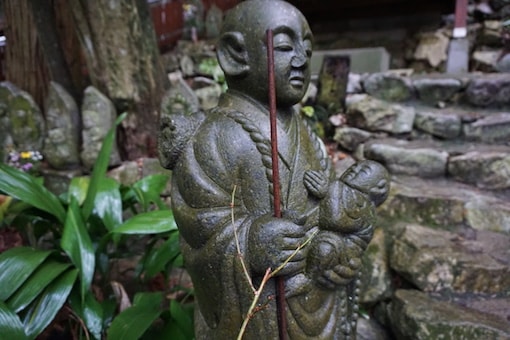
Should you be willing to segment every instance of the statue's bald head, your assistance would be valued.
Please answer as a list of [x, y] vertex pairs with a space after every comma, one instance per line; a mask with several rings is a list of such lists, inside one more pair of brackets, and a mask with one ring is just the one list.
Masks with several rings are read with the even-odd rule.
[[[281, 31], [295, 40], [289, 42], [290, 47], [295, 49], [295, 54], [311, 54], [311, 31], [303, 15], [293, 6], [285, 1], [277, 0], [248, 0], [242, 2], [228, 12], [224, 21], [218, 44], [217, 52], [220, 65], [225, 73], [229, 88], [245, 91], [249, 89], [250, 93], [256, 97], [267, 96], [267, 64], [266, 31], [271, 28], [274, 32], [276, 41], [276, 35]], [[279, 52], [278, 47], [275, 43], [275, 53]], [[275, 55], [275, 62], [278, 63], [279, 56]], [[301, 46], [306, 39], [306, 47]], [[275, 72], [279, 71], [275, 66]], [[285, 59], [283, 55], [280, 59]]]

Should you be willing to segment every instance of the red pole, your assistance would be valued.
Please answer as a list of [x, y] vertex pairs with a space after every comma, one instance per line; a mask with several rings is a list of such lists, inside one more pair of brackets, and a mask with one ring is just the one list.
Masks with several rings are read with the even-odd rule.
[[453, 36], [455, 38], [462, 38], [466, 37], [467, 33], [467, 10], [468, 0], [456, 0], [454, 25]]
[[[273, 197], [274, 217], [281, 218], [280, 191], [278, 157], [277, 130], [277, 120], [276, 97], [274, 67], [273, 40], [273, 32], [269, 28], [266, 32], [268, 64], [269, 102], [270, 120], [271, 142], [272, 169], [273, 181]], [[276, 276], [276, 297], [279, 337], [280, 340], [285, 340], [287, 336], [285, 301], [285, 284], [282, 276]]]

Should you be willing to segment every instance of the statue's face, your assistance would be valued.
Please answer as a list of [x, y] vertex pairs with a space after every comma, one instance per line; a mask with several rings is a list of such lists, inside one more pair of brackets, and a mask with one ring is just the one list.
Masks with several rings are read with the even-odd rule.
[[386, 198], [389, 190], [389, 178], [386, 169], [377, 163], [369, 161], [362, 161], [349, 168], [341, 177], [343, 181], [352, 187], [361, 191], [368, 195], [374, 202], [377, 205], [381, 204]]
[[240, 4], [244, 6], [243, 14], [237, 17], [238, 29], [243, 34], [248, 55], [249, 75], [243, 79], [240, 90], [262, 102], [268, 102], [268, 77], [266, 31], [269, 29], [273, 30], [274, 62], [274, 66], [277, 101], [278, 107], [286, 107], [291, 106], [299, 102], [306, 92], [310, 79], [310, 59], [312, 52], [312, 34], [308, 24], [302, 14], [291, 5], [283, 1], [265, 0], [251, 0]]

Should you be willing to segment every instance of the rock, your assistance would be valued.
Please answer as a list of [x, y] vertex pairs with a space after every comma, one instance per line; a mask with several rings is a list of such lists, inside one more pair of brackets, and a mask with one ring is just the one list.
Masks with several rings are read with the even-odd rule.
[[174, 114], [190, 114], [199, 110], [200, 106], [198, 98], [191, 88], [183, 78], [181, 72], [174, 72], [169, 74], [169, 77], [171, 85], [170, 89], [166, 92], [162, 100], [161, 109], [161, 115]]
[[180, 69], [185, 77], [190, 77], [195, 75], [195, 65], [191, 57], [187, 55], [183, 55], [180, 60]]
[[459, 182], [443, 179], [423, 179], [414, 177], [398, 176], [393, 176], [389, 197], [386, 201], [378, 210], [378, 217], [392, 221], [406, 221], [449, 230], [456, 230], [462, 227], [469, 227], [479, 230], [489, 230], [499, 232], [510, 232], [510, 203], [509, 199], [495, 197], [492, 193], [484, 192]]
[[495, 46], [499, 47], [501, 44], [501, 20], [485, 20], [483, 23], [483, 28], [478, 38], [477, 44], [485, 46]]
[[504, 143], [510, 141], [510, 113], [498, 113], [496, 114], [492, 114], [469, 124], [464, 124], [464, 134], [466, 139], [476, 141], [488, 143]]
[[[499, 233], [498, 237], [506, 239], [497, 245], [488, 237], [477, 238], [478, 234], [493, 232], [481, 231], [476, 232], [474, 237], [466, 238], [462, 235], [442, 230], [437, 230], [413, 224], [407, 224], [400, 235], [395, 239], [390, 251], [390, 267], [397, 272], [421, 290], [429, 292], [436, 292], [445, 290], [461, 293], [504, 293], [510, 285], [509, 249], [510, 237]], [[500, 259], [506, 256], [506, 262]]]
[[376, 98], [389, 101], [405, 101], [411, 98], [413, 94], [411, 82], [408, 77], [403, 77], [389, 72], [387, 73], [377, 73], [371, 74], [364, 78], [363, 83], [366, 93]]
[[473, 184], [480, 188], [495, 189], [501, 189], [510, 188], [510, 153], [498, 152], [480, 152], [474, 151], [462, 155], [451, 157], [448, 163], [448, 173], [455, 179], [465, 183]]
[[465, 96], [468, 103], [475, 106], [486, 107], [506, 107], [510, 106], [510, 77], [502, 74], [496, 74], [492, 75], [487, 75], [483, 77], [478, 77], [472, 78], [466, 90]]
[[391, 104], [364, 94], [352, 95], [348, 97], [347, 104], [347, 109], [346, 113], [347, 123], [351, 126], [372, 131], [382, 131], [396, 134], [407, 133], [412, 131], [415, 115], [415, 111], [413, 107], [396, 104]]
[[9, 101], [7, 117], [10, 121], [10, 135], [17, 151], [41, 151], [44, 145], [45, 123], [41, 110], [35, 102], [30, 94], [22, 90], [15, 91]]
[[473, 53], [471, 59], [473, 66], [472, 68], [477, 71], [486, 72], [492, 72], [497, 71], [495, 67], [500, 51], [498, 50], [481, 50], [483, 51], [478, 50]]
[[377, 302], [385, 300], [391, 297], [393, 290], [392, 279], [390, 273], [388, 254], [386, 246], [386, 236], [382, 228], [377, 228], [371, 241], [364, 254], [362, 269], [360, 301], [363, 304], [373, 305]]
[[417, 110], [414, 124], [417, 129], [424, 131], [434, 136], [446, 139], [453, 139], [459, 136], [462, 128], [461, 118], [457, 115], [453, 113], [445, 113], [444, 110]]
[[393, 174], [398, 174], [411, 175], [428, 178], [442, 176], [446, 175], [446, 168], [448, 156], [447, 152], [425, 147], [420, 147], [420, 145], [411, 144], [405, 141], [396, 141], [392, 140], [382, 141], [378, 140], [369, 143], [366, 145], [364, 154], [367, 159], [372, 159], [381, 162]]
[[[83, 144], [82, 151], [80, 155], [83, 165], [88, 169], [92, 169], [98, 156], [104, 138], [109, 130], [114, 124], [116, 117], [116, 111], [113, 103], [93, 86], [90, 86], [85, 89], [82, 107], [82, 113], [83, 127], [82, 134]], [[117, 145], [114, 143], [110, 156], [109, 165], [111, 166], [120, 164], [120, 157], [118, 153]]]
[[384, 328], [375, 321], [371, 319], [359, 318], [357, 324], [357, 329], [356, 340], [389, 340], [390, 336]]
[[496, 199], [492, 199], [482, 196], [475, 196], [465, 204], [465, 217], [466, 225], [478, 230], [488, 230], [498, 232], [503, 232], [510, 233], [510, 205], [508, 201], [504, 202]]
[[80, 115], [78, 107], [76, 103], [69, 93], [60, 85], [54, 82], [50, 82], [49, 91], [45, 104], [46, 119], [47, 127], [47, 135], [45, 140], [43, 153], [46, 160], [54, 169], [63, 170], [76, 168], [80, 166], [79, 150], [80, 148], [79, 140], [80, 132]]
[[428, 32], [420, 34], [419, 38], [419, 42], [414, 53], [414, 58], [418, 60], [423, 60], [428, 62], [432, 67], [436, 68], [443, 62], [447, 61], [447, 52], [449, 44], [449, 39], [443, 31], [438, 31], [434, 32]]
[[8, 115], [8, 111], [9, 103], [12, 97], [18, 90], [12, 83], [5, 81], [0, 83], [0, 131], [3, 131], [0, 134], [0, 162], [5, 162], [8, 156], [4, 152], [13, 146], [12, 138], [10, 133], [11, 127], [11, 123]]
[[341, 147], [349, 151], [354, 151], [358, 146], [366, 141], [371, 138], [372, 134], [367, 131], [347, 126], [343, 126], [336, 129], [335, 134], [333, 138], [336, 142], [338, 142]]
[[390, 317], [393, 330], [397, 339], [433, 340], [438, 339], [508, 339], [510, 335], [510, 329], [508, 322], [492, 315], [483, 313], [464, 307], [441, 301], [432, 300], [427, 294], [414, 290], [398, 290], [390, 306]]
[[199, 100], [200, 106], [203, 110], [208, 110], [217, 106], [219, 99], [220, 95], [222, 94], [222, 90], [220, 85], [216, 83], [211, 83], [211, 84], [204, 86], [194, 90], [195, 93]]
[[44, 179], [44, 184], [46, 188], [56, 195], [60, 195], [68, 192], [69, 186], [72, 179], [83, 175], [80, 169], [68, 170], [64, 170], [46, 169], [44, 167], [41, 171]]
[[422, 78], [413, 80], [413, 85], [417, 92], [419, 98], [423, 101], [428, 104], [435, 105], [439, 102], [446, 102], [452, 99], [453, 96], [459, 92], [462, 88], [462, 83], [460, 80], [452, 78]]
[[362, 86], [362, 82], [361, 80], [362, 78], [360, 74], [358, 74], [350, 72], [348, 76], [347, 92], [348, 94], [357, 93], [361, 93], [363, 90]]
[[498, 53], [498, 57], [496, 62], [494, 66], [494, 69], [499, 72], [502, 73], [509, 73], [510, 71], [510, 54], [507, 53], [503, 56], [499, 57], [500, 56]]
[[128, 186], [132, 185], [140, 179], [140, 175], [141, 171], [140, 167], [139, 162], [135, 161], [123, 161], [120, 165], [109, 171], [108, 170], [107, 176], [114, 179], [123, 185]]

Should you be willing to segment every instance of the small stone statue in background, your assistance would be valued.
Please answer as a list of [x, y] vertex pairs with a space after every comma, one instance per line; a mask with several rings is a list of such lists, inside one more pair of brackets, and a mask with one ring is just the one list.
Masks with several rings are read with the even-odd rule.
[[[175, 218], [181, 234], [181, 247], [186, 267], [193, 281], [196, 300], [195, 331], [197, 339], [236, 339], [254, 297], [250, 281], [258, 288], [267, 268], [275, 269], [284, 264], [283, 269], [263, 287], [257, 311], [250, 319], [243, 339], [277, 339], [279, 334], [277, 315], [275, 278], [285, 282], [286, 335], [288, 339], [349, 339], [355, 336], [357, 309], [357, 285], [362, 255], [373, 233], [374, 208], [387, 197], [389, 178], [384, 169], [374, 162], [363, 162], [350, 168], [341, 179], [336, 178], [324, 145], [293, 107], [304, 97], [310, 81], [310, 59], [312, 51], [312, 33], [303, 15], [291, 5], [282, 0], [248, 0], [240, 3], [226, 15], [217, 46], [217, 56], [226, 78], [229, 90], [220, 98], [219, 105], [193, 121], [192, 128], [182, 130], [192, 135], [183, 137], [178, 130], [183, 122], [166, 118], [160, 140], [160, 152], [165, 165], [173, 169], [172, 184], [172, 204]], [[274, 182], [271, 157], [266, 32], [269, 28], [273, 31], [277, 114], [277, 125], [282, 217], [277, 219], [273, 214]], [[321, 261], [322, 253], [328, 253], [327, 261]], [[179, 138], [177, 142], [169, 142], [164, 138]], [[243, 261], [249, 275], [248, 279], [243, 268]]]

